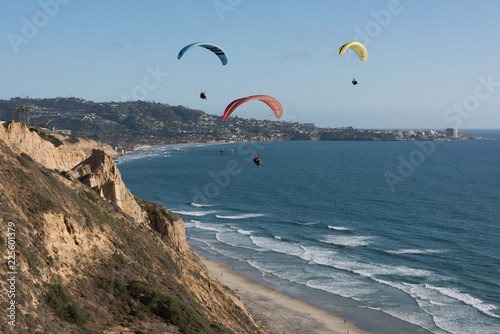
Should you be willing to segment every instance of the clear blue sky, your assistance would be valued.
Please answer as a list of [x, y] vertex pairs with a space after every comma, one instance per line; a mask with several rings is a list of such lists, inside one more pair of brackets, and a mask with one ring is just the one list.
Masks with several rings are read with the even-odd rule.
[[[284, 107], [284, 121], [314, 122], [317, 126], [371, 128], [500, 128], [500, 1], [370, 0], [360, 1], [306, 0], [136, 0], [58, 0], [22, 1], [0, 0], [0, 98], [5, 99], [22, 95], [32, 97], [80, 97], [95, 101], [120, 101], [134, 98], [190, 107], [221, 116], [228, 103], [237, 98], [257, 94], [268, 94], [278, 99]], [[215, 43], [224, 49], [229, 59], [227, 66], [222, 66], [217, 57], [200, 47], [177, 61], [177, 54], [183, 46], [198, 41]], [[350, 56], [337, 56], [339, 46], [354, 40], [365, 43], [369, 57], [363, 64]], [[252, 102], [236, 112], [240, 116], [271, 120], [273, 115], [262, 103]], [[353, 66], [358, 72], [359, 85], [352, 86]], [[208, 101], [198, 99], [200, 89], [207, 89]]]

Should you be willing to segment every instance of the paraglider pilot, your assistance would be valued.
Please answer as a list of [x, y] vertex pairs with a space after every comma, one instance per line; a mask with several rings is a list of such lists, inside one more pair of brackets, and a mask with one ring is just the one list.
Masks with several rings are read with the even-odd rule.
[[206, 94], [207, 93], [202, 91], [200, 94], [200, 98], [206, 100], [207, 100]]
[[260, 155], [258, 156], [254, 156], [253, 160], [256, 165], [258, 166], [262, 164], [262, 161], [260, 159]]
[[359, 83], [356, 81], [357, 80], [353, 78], [352, 83], [353, 85], [357, 85]]

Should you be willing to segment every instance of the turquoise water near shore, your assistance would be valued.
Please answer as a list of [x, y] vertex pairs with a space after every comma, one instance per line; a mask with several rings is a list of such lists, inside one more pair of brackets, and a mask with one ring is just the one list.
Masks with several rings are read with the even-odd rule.
[[[311, 302], [352, 320], [361, 328], [381, 333], [500, 333], [500, 140], [500, 130], [470, 130], [465, 132], [494, 140], [431, 142], [293, 142], [237, 143], [190, 147], [189, 149], [234, 149], [236, 154], [228, 156], [177, 155], [173, 156], [128, 156], [118, 159], [119, 168], [126, 185], [136, 196], [157, 202], [179, 214], [185, 223], [188, 242], [197, 252], [212, 259], [226, 261], [236, 269], [280, 290]], [[251, 160], [254, 154], [260, 154], [264, 165], [257, 167]]]

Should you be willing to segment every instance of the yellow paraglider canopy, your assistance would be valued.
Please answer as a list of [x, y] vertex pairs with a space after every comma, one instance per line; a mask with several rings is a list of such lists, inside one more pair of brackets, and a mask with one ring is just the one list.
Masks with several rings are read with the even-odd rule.
[[367, 51], [364, 45], [358, 42], [350, 42], [340, 47], [339, 51], [339, 55], [343, 55], [345, 51], [349, 48], [353, 50], [359, 57], [362, 62], [366, 60], [367, 58]]

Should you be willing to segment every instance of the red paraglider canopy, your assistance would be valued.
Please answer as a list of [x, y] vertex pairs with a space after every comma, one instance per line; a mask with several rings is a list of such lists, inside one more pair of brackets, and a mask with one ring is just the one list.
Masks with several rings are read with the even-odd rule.
[[223, 115], [223, 121], [226, 121], [230, 116], [238, 107], [247, 102], [254, 100], [259, 100], [265, 103], [272, 109], [278, 119], [283, 115], [283, 108], [279, 101], [272, 97], [267, 95], [255, 95], [247, 97], [238, 99], [231, 102], [226, 108]]

